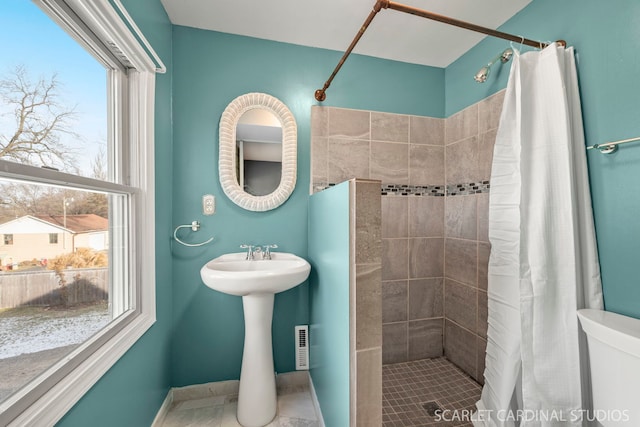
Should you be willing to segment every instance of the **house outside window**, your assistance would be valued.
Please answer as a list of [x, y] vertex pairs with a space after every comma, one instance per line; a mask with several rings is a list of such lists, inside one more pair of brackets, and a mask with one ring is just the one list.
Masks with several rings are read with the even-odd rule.
[[[106, 285], [100, 289], [107, 299], [106, 324], [52, 364], [56, 369], [45, 369], [9, 396], [0, 399], [0, 426], [55, 425], [64, 415], [155, 322], [155, 242], [153, 125], [154, 113], [155, 72], [163, 72], [164, 67], [144, 38], [118, 1], [54, 0], [36, 0], [32, 2], [2, 2], [0, 9], [35, 4], [61, 28], [103, 68], [103, 77], [96, 80], [105, 93], [103, 158], [89, 175], [69, 164], [62, 131], [56, 150], [44, 151], [35, 156], [7, 155], [0, 158], [0, 185], [6, 198], [11, 189], [15, 201], [20, 202], [36, 198], [40, 206], [49, 203], [45, 209], [30, 213], [37, 205], [24, 203], [22, 217], [6, 212], [0, 229], [5, 245], [14, 245], [14, 234], [42, 242], [36, 250], [45, 250], [47, 234], [51, 248], [63, 247], [67, 253], [36, 256], [33, 248], [13, 259], [14, 269], [0, 274], [0, 280], [19, 273], [30, 258], [41, 264], [27, 267], [54, 274], [63, 294], [73, 295], [64, 288], [94, 280], [84, 277], [80, 280], [68, 272], [68, 265], [75, 263], [71, 256], [85, 251], [96, 264], [95, 269], [105, 271], [94, 283]], [[34, 37], [34, 46], [49, 41], [42, 27], [21, 30], [22, 37]], [[51, 53], [65, 58], [66, 52], [56, 52], [60, 38], [52, 38]], [[67, 127], [72, 135], [77, 128], [96, 126], [91, 122]], [[75, 111], [54, 109], [67, 119]], [[81, 202], [93, 208], [88, 214], [82, 210]], [[93, 215], [90, 221], [80, 222], [81, 215]], [[90, 145], [80, 147], [81, 160]], [[15, 227], [17, 231], [2, 233], [2, 228]], [[33, 23], [41, 22], [42, 16], [34, 16]], [[18, 209], [19, 203], [14, 203], [11, 209]]]

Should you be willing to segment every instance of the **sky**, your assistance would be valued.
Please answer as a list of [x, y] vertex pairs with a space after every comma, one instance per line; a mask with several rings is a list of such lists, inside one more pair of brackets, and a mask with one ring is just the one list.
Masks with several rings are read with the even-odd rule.
[[[30, 0], [0, 0], [0, 79], [4, 78], [18, 66], [23, 66], [28, 70], [31, 80], [48, 79], [55, 73], [60, 84], [59, 101], [70, 108], [75, 107], [77, 114], [72, 128], [80, 136], [80, 140], [66, 138], [65, 144], [74, 147], [79, 154], [77, 158], [82, 175], [90, 175], [92, 161], [101, 149], [106, 153], [107, 125], [107, 116], [106, 69]], [[12, 133], [15, 128], [15, 121], [7, 114], [7, 105], [3, 103], [0, 107], [0, 134]]]

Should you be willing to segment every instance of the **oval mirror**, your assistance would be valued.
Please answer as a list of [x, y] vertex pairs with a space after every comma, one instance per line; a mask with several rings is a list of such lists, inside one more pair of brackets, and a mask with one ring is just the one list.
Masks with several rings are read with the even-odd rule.
[[249, 93], [234, 99], [226, 108], [221, 117], [219, 133], [219, 177], [224, 192], [232, 201], [242, 208], [253, 211], [266, 211], [276, 208], [286, 201], [293, 191], [296, 182], [297, 148], [297, 128], [294, 117], [287, 107], [275, 97], [262, 93]]

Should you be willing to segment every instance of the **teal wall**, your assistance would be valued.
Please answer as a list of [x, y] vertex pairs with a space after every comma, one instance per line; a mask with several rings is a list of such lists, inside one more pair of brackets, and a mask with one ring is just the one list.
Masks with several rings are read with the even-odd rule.
[[[501, 27], [502, 30], [534, 39], [545, 40], [563, 39], [576, 48], [587, 145], [640, 136], [638, 77], [640, 73], [640, 33], [637, 28], [640, 21], [640, 3], [636, 0], [619, 0], [613, 3], [596, 0], [533, 0], [531, 4]], [[589, 169], [606, 309], [640, 318], [640, 272], [638, 268], [640, 256], [640, 185], [640, 143], [621, 147], [618, 153], [606, 156], [590, 149], [588, 153]], [[486, 39], [446, 69], [446, 116], [450, 115], [505, 87], [509, 67], [494, 66], [488, 82], [482, 85], [474, 82], [472, 77], [479, 68], [508, 46], [508, 42], [495, 39]]]
[[[240, 244], [278, 244], [280, 250], [307, 257], [307, 221], [310, 172], [310, 109], [316, 102], [312, 95], [324, 82], [339, 59], [341, 53], [183, 27], [175, 26], [173, 32], [174, 73], [173, 96], [174, 141], [173, 166], [173, 225], [202, 221], [201, 231], [185, 238], [195, 241], [215, 236], [214, 243], [201, 248], [173, 247], [174, 314], [172, 344], [172, 385], [179, 386], [239, 378], [244, 333], [241, 299], [213, 291], [202, 283], [198, 270], [209, 260], [226, 252], [238, 252]], [[223, 193], [218, 178], [218, 125], [223, 110], [234, 98], [249, 92], [265, 92], [283, 101], [295, 116], [298, 128], [298, 172], [296, 189], [288, 201], [277, 209], [262, 213], [249, 212], [234, 205]], [[346, 63], [343, 70], [327, 93], [326, 105], [441, 117], [444, 113], [444, 70], [353, 55]], [[276, 296], [273, 326], [274, 358], [276, 372], [294, 371], [294, 325], [309, 323], [309, 292], [308, 283]], [[201, 215], [201, 195], [210, 193], [216, 196], [217, 212], [208, 218]]]
[[[168, 68], [167, 74], [157, 76], [156, 105], [156, 276], [157, 322], [65, 416], [57, 426], [136, 426], [150, 425], [170, 387], [239, 377], [243, 332], [241, 299], [210, 291], [200, 281], [199, 268], [208, 260], [225, 252], [236, 251], [240, 243], [278, 243], [281, 250], [307, 256], [307, 210], [309, 174], [310, 107], [315, 104], [313, 94], [324, 82], [339, 59], [340, 53], [205, 31], [172, 26], [159, 0], [123, 0], [124, 5]], [[233, 98], [251, 91], [267, 92], [285, 101], [297, 119], [299, 139], [298, 185], [292, 197], [280, 208], [266, 213], [247, 212], [230, 203], [223, 194], [217, 179], [217, 129], [221, 112]], [[444, 117], [444, 70], [353, 55], [329, 90], [326, 105], [440, 117]], [[309, 290], [306, 284], [276, 297], [273, 327], [276, 369], [281, 372], [294, 370], [293, 325], [309, 322]], [[195, 241], [214, 236], [214, 244], [202, 248], [187, 248], [173, 244], [170, 235], [175, 226], [196, 219], [202, 222], [201, 232], [184, 238]], [[200, 196], [211, 192], [217, 197], [217, 214], [211, 217], [202, 217]]]
[[159, 0], [122, 0], [125, 6], [167, 67], [167, 74], [157, 76], [155, 111], [156, 116], [155, 137], [156, 203], [156, 299], [157, 321], [152, 327], [65, 416], [56, 426], [63, 427], [78, 427], [82, 426], [103, 427], [131, 427], [150, 426], [170, 387], [170, 333], [172, 326], [172, 268], [169, 236], [172, 225], [171, 215], [172, 193], [168, 190], [172, 185], [171, 75], [172, 63], [171, 38], [171, 25]]
[[[134, 426], [149, 425], [170, 387], [239, 377], [243, 330], [241, 299], [213, 292], [202, 284], [198, 270], [207, 260], [226, 252], [235, 251], [240, 243], [278, 243], [282, 250], [307, 256], [310, 108], [314, 103], [313, 92], [321, 87], [340, 57], [340, 53], [170, 25], [159, 0], [123, 0], [126, 7], [168, 67], [167, 75], [158, 75], [156, 97], [156, 203], [157, 323], [91, 390], [60, 422], [59, 426]], [[618, 0], [614, 6], [595, 0], [535, 0], [501, 29], [541, 40], [564, 38], [577, 49], [587, 144], [640, 135], [640, 123], [637, 119], [637, 77], [640, 73], [640, 39], [636, 25], [640, 20], [640, 4], [635, 0]], [[233, 98], [251, 91], [267, 92], [286, 102], [297, 120], [299, 137], [298, 185], [292, 197], [282, 207], [267, 213], [248, 213], [227, 201], [217, 179], [217, 128], [223, 109]], [[396, 113], [446, 117], [505, 87], [508, 67], [494, 67], [489, 81], [481, 86], [471, 79], [476, 70], [509, 45], [503, 41], [488, 38], [445, 70], [352, 55], [327, 93], [325, 105]], [[590, 175], [607, 309], [640, 317], [640, 287], [636, 267], [640, 248], [640, 189], [640, 146], [629, 145], [610, 157], [589, 151]], [[310, 322], [309, 294], [315, 292], [312, 282], [277, 296], [273, 328], [276, 370], [283, 372], [294, 370], [293, 325]], [[202, 231], [186, 237], [196, 241], [214, 235], [214, 243], [200, 249], [172, 245], [169, 236], [174, 226], [200, 219]], [[211, 217], [202, 217], [200, 197], [209, 192], [217, 197], [217, 213]]]
[[310, 312], [310, 372], [326, 426], [336, 427], [348, 426], [350, 418], [350, 356], [350, 312], [349, 308], [350, 294], [349, 274], [350, 246], [350, 201], [350, 182], [345, 182], [314, 195], [309, 198], [309, 261], [312, 266], [312, 273], [309, 280], [311, 297]]

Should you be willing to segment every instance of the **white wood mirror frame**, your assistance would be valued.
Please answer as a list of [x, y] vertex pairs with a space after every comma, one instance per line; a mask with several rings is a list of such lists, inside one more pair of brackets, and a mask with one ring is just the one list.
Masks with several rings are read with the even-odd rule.
[[[235, 99], [227, 106], [222, 115], [219, 128], [219, 177], [221, 185], [226, 195], [237, 205], [247, 210], [254, 211], [266, 211], [271, 210], [283, 204], [289, 197], [295, 188], [297, 172], [297, 126], [294, 117], [286, 105], [276, 98], [264, 93], [250, 93], [240, 96]], [[282, 127], [282, 170], [280, 184], [272, 193], [264, 196], [255, 196], [245, 192], [238, 182], [236, 163], [236, 130], [239, 118], [247, 111], [256, 108], [265, 109], [273, 113], [280, 120]]]

